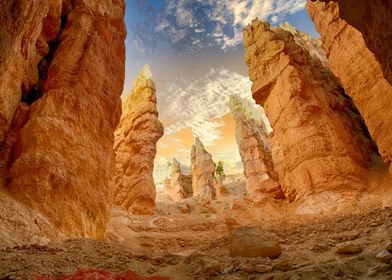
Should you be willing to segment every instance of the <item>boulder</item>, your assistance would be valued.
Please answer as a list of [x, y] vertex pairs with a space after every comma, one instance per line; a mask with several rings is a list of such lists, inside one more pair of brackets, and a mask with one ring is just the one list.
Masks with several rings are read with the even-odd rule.
[[260, 229], [252, 227], [239, 227], [232, 232], [229, 238], [230, 255], [234, 257], [246, 257], [253, 258], [260, 257], [271, 258], [276, 258], [280, 256], [282, 252], [280, 245], [278, 241], [278, 237], [274, 234], [269, 232], [264, 231]]

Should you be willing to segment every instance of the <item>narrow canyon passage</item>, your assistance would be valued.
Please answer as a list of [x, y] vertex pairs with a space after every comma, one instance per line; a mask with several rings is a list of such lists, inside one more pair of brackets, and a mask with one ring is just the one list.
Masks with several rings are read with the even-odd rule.
[[392, 274], [392, 93], [390, 53], [392, 24], [388, 20], [392, 7], [388, 1], [314, 0], [184, 1], [162, 0], [65, 0], [35, 1], [11, 0], [0, 4], [0, 279], [232, 279], [391, 279]]

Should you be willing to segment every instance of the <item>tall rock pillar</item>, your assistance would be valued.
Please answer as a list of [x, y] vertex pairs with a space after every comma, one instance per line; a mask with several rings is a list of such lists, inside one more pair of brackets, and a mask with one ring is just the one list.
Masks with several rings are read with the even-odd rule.
[[263, 106], [274, 132], [270, 134], [271, 153], [278, 177], [286, 197], [291, 201], [296, 200], [308, 195], [325, 191], [333, 191], [340, 192], [365, 189], [363, 170], [367, 167], [371, 146], [370, 141], [365, 137], [361, 128], [361, 121], [351, 108], [350, 101], [346, 98], [333, 75], [325, 68], [317, 57], [311, 55], [304, 45], [297, 44], [293, 34], [280, 28], [271, 28], [268, 23], [262, 22], [256, 19], [244, 31], [244, 45], [246, 49], [245, 60], [249, 67], [249, 73], [252, 83], [252, 94], [257, 103]]

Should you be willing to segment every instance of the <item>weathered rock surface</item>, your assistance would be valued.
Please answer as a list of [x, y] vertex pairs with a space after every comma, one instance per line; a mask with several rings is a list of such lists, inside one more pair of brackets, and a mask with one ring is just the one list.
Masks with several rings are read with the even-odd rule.
[[114, 166], [113, 133], [120, 116], [120, 95], [123, 89], [124, 75], [125, 48], [124, 41], [126, 33], [124, 19], [125, 4], [122, 0], [94, 1], [89, 0], [73, 1], [49, 0], [51, 1], [2, 1], [1, 6], [0, 84], [0, 143], [4, 139], [17, 106], [21, 100], [31, 105], [28, 120], [18, 134], [17, 140], [12, 149], [12, 160], [6, 187], [16, 199], [39, 211], [60, 229], [69, 236], [103, 237], [112, 202], [112, 191], [109, 182]]
[[[374, 34], [368, 31], [362, 33], [350, 25], [339, 16], [339, 4], [334, 2], [326, 3], [308, 1], [307, 9], [319, 32], [327, 55], [332, 72], [338, 77], [346, 91], [363, 117], [372, 138], [377, 145], [381, 156], [392, 172], [392, 131], [392, 85], [385, 77], [391, 76], [391, 63], [390, 40], [392, 32], [389, 13], [391, 13], [391, 9], [383, 10], [384, 5], [391, 7], [390, 1], [356, 1], [355, 7], [362, 6], [360, 13], [350, 20], [359, 23], [358, 18], [362, 22], [359, 24], [369, 30], [377, 28]], [[378, 50], [376, 56], [368, 49], [365, 40]], [[387, 23], [385, 29], [379, 25], [383, 22]], [[385, 73], [382, 70], [379, 61], [384, 65]], [[354, 16], [355, 9], [349, 13]], [[369, 4], [371, 8], [363, 10]], [[372, 24], [365, 19], [371, 19]], [[384, 29], [388, 30], [384, 34]]]
[[278, 241], [278, 237], [274, 234], [256, 228], [248, 227], [239, 227], [233, 231], [229, 238], [230, 254], [231, 256], [250, 257], [255, 257], [276, 258], [280, 256], [282, 252], [280, 245]]
[[320, 60], [324, 67], [329, 67], [328, 64], [328, 60], [326, 56], [325, 52], [322, 48], [322, 43], [320, 39], [311, 37], [308, 33], [301, 32], [289, 23], [288, 22], [284, 22], [279, 25], [279, 27], [293, 34], [296, 44], [304, 48], [308, 51], [310, 55]]
[[7, 172], [10, 166], [13, 161], [13, 148], [18, 140], [20, 130], [26, 123], [28, 119], [28, 115], [30, 107], [25, 103], [21, 102], [15, 110], [11, 124], [7, 133], [4, 140], [3, 145], [0, 151], [0, 177], [1, 187], [4, 183], [4, 181], [7, 176]]
[[217, 180], [215, 176], [215, 164], [212, 159], [212, 156], [205, 150], [204, 146], [200, 140], [196, 137], [195, 143], [192, 147], [191, 154], [191, 166], [192, 188], [193, 196], [197, 196], [211, 199], [215, 199], [217, 194], [217, 190], [219, 190], [219, 186]]
[[182, 173], [181, 169], [181, 165], [174, 157], [173, 159], [171, 169], [170, 179], [166, 182], [165, 180], [165, 187], [168, 195], [171, 200], [175, 201], [179, 201], [192, 195], [192, 180], [190, 175], [186, 175]]
[[[392, 36], [392, 25], [390, 20], [392, 16], [392, 2], [390, 1], [379, 0], [367, 1], [345, 0], [321, 0], [321, 2], [337, 2], [334, 7], [338, 6], [339, 17], [361, 32], [368, 49], [371, 50], [380, 64], [385, 77], [392, 85], [392, 55], [390, 51], [390, 40]], [[310, 0], [313, 2], [318, 2], [318, 0]]]
[[262, 105], [274, 131], [270, 135], [271, 152], [276, 171], [285, 195], [290, 201], [297, 200], [310, 194], [333, 190], [339, 192], [365, 189], [363, 170], [368, 166], [368, 160], [372, 151], [369, 140], [364, 136], [361, 119], [354, 111], [350, 102], [345, 96], [334, 76], [323, 66], [319, 59], [310, 55], [308, 51], [296, 43], [292, 34], [279, 28], [271, 29], [269, 25], [258, 20], [254, 20], [244, 31], [244, 45], [246, 49], [245, 60], [249, 67], [250, 78], [253, 83], [252, 88], [253, 97], [257, 103]]
[[163, 134], [163, 126], [158, 119], [157, 102], [155, 91], [155, 86], [151, 78], [151, 73], [147, 64], [135, 80], [133, 89], [131, 93], [124, 102], [120, 123], [115, 132], [115, 141], [114, 148], [116, 156], [115, 203], [134, 214], [152, 214], [155, 209], [155, 201], [156, 191], [153, 179], [153, 172], [154, 160], [156, 153], [156, 144]]
[[278, 181], [278, 176], [274, 169], [270, 150], [268, 137], [266, 129], [261, 118], [261, 114], [253, 106], [249, 101], [236, 96], [231, 96], [229, 102], [229, 106], [236, 123], [236, 138], [244, 168], [244, 174], [246, 177], [246, 188], [249, 193], [264, 193], [275, 198], [285, 198]]

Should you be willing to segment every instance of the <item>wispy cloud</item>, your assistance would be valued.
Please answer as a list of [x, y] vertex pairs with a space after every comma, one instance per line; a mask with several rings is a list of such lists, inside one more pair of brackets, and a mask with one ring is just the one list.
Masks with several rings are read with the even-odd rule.
[[305, 5], [306, 0], [167, 0], [161, 11], [156, 12], [154, 16], [148, 15], [145, 25], [149, 27], [155, 26], [148, 31], [144, 30], [137, 35], [134, 40], [146, 40], [146, 47], [154, 46], [150, 38], [159, 39], [169, 41], [175, 50], [189, 52], [196, 51], [208, 47], [218, 47], [224, 50], [234, 48], [241, 44], [242, 40], [242, 28], [251, 22], [256, 17], [276, 23], [282, 20], [289, 14], [293, 14], [303, 9]]
[[157, 92], [158, 104], [158, 109], [160, 113], [160, 119], [163, 123], [165, 127], [165, 134], [169, 135], [185, 128], [191, 128], [194, 135], [200, 138], [206, 146], [213, 145], [216, 140], [220, 139], [219, 127], [225, 124], [218, 119], [230, 112], [228, 102], [230, 95], [234, 94], [246, 99], [255, 104], [251, 96], [251, 83], [248, 78], [237, 73], [221, 68], [219, 69], [211, 69], [208, 73], [202, 74], [198, 72], [178, 77], [167, 83], [165, 87]]

